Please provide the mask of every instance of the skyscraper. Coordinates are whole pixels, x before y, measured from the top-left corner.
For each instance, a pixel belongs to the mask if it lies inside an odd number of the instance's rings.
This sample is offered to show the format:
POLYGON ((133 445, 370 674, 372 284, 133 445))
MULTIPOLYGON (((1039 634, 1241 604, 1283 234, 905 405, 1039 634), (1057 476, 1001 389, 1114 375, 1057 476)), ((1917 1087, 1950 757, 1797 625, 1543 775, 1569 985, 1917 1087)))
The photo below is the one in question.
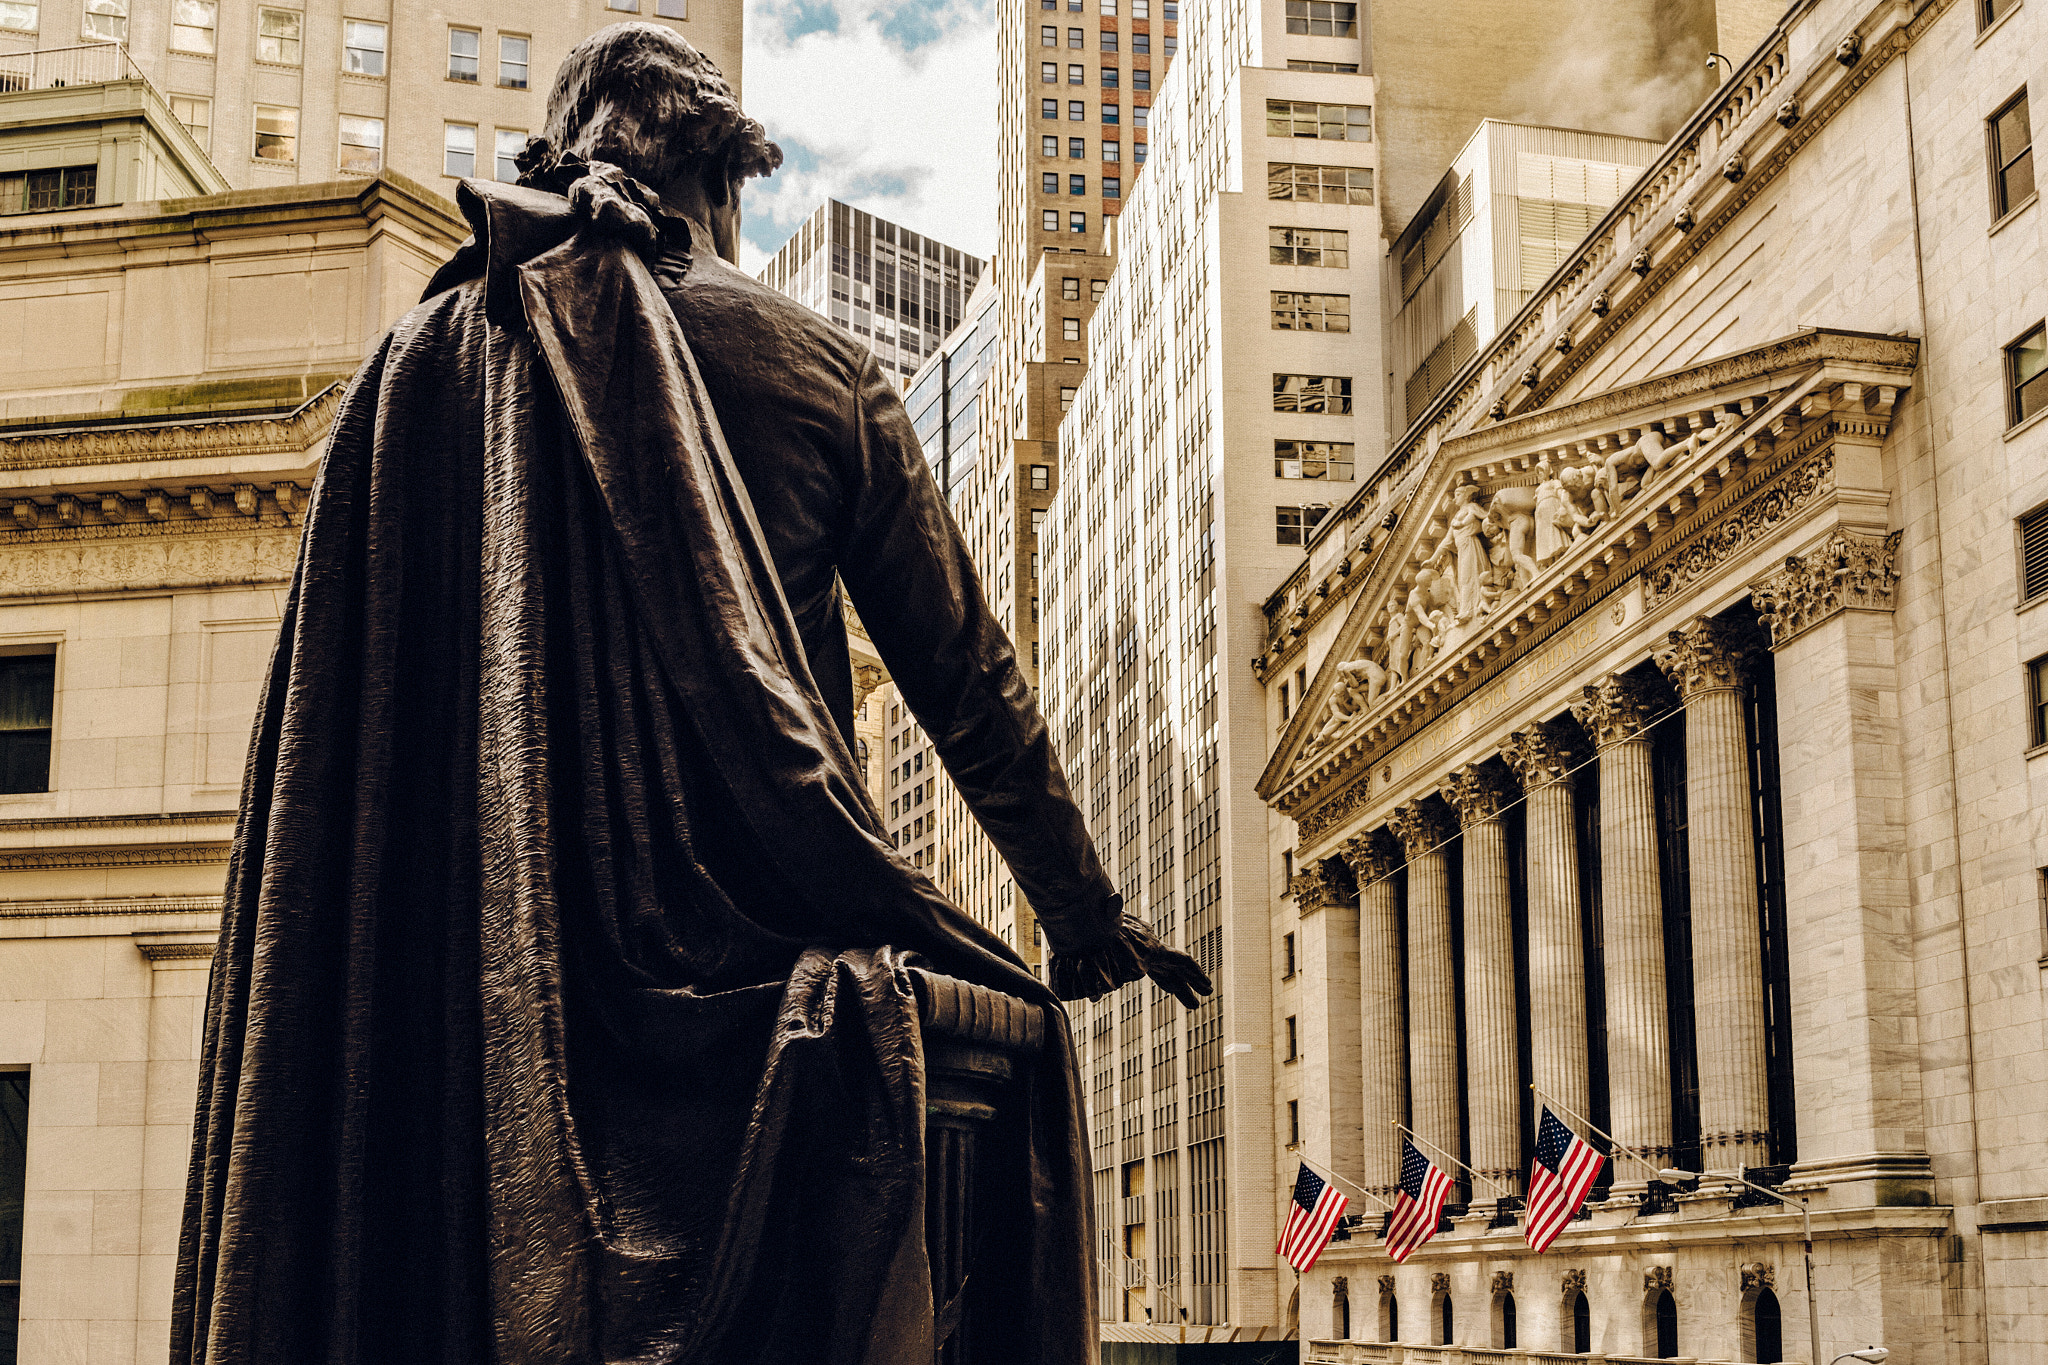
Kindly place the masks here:
POLYGON ((804 304, 868 344, 901 388, 960 322, 964 303, 981 277, 985 261, 837 200, 827 200, 796 230, 759 274, 760 281, 804 304))

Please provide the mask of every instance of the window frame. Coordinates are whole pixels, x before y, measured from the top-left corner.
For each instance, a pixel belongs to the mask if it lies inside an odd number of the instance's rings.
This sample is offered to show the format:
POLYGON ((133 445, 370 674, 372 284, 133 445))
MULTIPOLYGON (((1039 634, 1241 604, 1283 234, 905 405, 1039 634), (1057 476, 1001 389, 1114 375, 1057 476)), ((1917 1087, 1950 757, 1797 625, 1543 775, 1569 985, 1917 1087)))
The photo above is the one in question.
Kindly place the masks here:
POLYGON ((1355 376, 1343 375, 1315 375, 1293 372, 1273 372, 1273 412, 1304 415, 1353 416, 1354 412, 1352 387, 1355 376), (1306 406, 1302 399, 1312 396, 1306 385, 1296 389, 1284 382, 1297 379, 1307 381, 1320 381, 1326 386, 1320 398, 1324 406, 1316 407, 1306 406), (1341 392, 1333 391, 1327 385, 1342 384, 1341 392), (1293 405, 1285 405, 1284 400, 1293 398, 1293 405), (1342 407, 1329 406, 1341 401, 1342 407))
POLYGON ((381 117, 362 115, 340 114, 337 119, 337 168, 341 173, 374 175, 383 169, 383 154, 385 142, 386 120, 381 117), (374 144, 349 141, 347 129, 350 121, 375 125, 377 139, 374 144), (373 146, 376 152, 375 164, 367 168, 350 164, 346 152, 349 147, 373 146))
POLYGON ((342 21, 343 73, 367 79, 387 79, 389 70, 389 23, 383 20, 357 19, 344 16, 342 21), (351 28, 375 29, 380 45, 374 48, 351 42, 351 28), (375 54, 378 70, 372 71, 359 69, 350 62, 357 52, 375 54))
POLYGON ((2048 503, 2043 503, 2014 519, 2015 550, 2019 591, 2019 606, 2024 607, 2048 597, 2048 503), (2029 592, 2028 542, 2030 529, 2038 528, 2038 585, 2029 592))
POLYGON ((1356 447, 1354 442, 1275 437, 1274 442, 1274 477, 1293 481, 1331 483, 1356 481, 1356 447), (1314 465, 1321 465, 1321 472, 1313 474, 1307 471, 1314 465), (1296 466, 1296 473, 1285 472, 1288 465, 1296 466))
POLYGON ((0 24, 0 32, 34 34, 40 32, 40 0, 10 0, 15 8, 27 12, 29 23, 25 26, 6 24, 0 24))
POLYGON ((171 0, 169 51, 187 55, 216 56, 218 49, 218 0, 171 0), (187 3, 200 6, 210 12, 211 22, 204 26, 179 22, 179 7, 187 3), (207 45, 203 47, 188 47, 179 45, 180 30, 204 30, 207 45))
POLYGON ((1349 229, 1305 227, 1289 225, 1268 225, 1268 264, 1290 268, 1320 268, 1349 269, 1349 229), (1295 234, 1314 236, 1317 240, 1310 242, 1291 240, 1295 234), (1319 258, 1311 261, 1301 259, 1304 252, 1312 252, 1319 258), (1343 258, 1335 262, 1326 258, 1338 254, 1343 258), (1276 234, 1280 234, 1283 240, 1275 241, 1276 234), (1342 239, 1333 243, 1330 238, 1342 239))
POLYGON ((200 147, 211 156, 210 137, 212 128, 211 115, 212 98, 208 97, 173 94, 166 97, 173 116, 200 147), (186 120, 178 111, 179 101, 185 101, 207 114, 204 123, 196 125, 186 120), (205 137, 200 136, 199 129, 205 130, 205 137))
POLYGON ((1309 291, 1273 290, 1271 296, 1272 330, 1345 334, 1350 333, 1350 295, 1309 291), (1347 307, 1341 315, 1346 320, 1343 328, 1328 327, 1328 320, 1335 315, 1328 305, 1328 300, 1342 299, 1347 307), (1305 305, 1310 299, 1317 302, 1312 315, 1323 320, 1322 326, 1299 325, 1302 319, 1312 314, 1305 305), (1278 320, 1283 312, 1292 313, 1297 325, 1283 327, 1278 320))
MULTIPOLYGON (((42 786, 12 786, 5 765, 0 765, 0 794, 30 796, 47 794, 56 790, 54 785, 57 751, 56 743, 59 690, 57 682, 59 648, 56 642, 51 642, 25 647, 12 647, 0 654, 0 669, 19 667, 22 661, 32 660, 47 661, 47 725, 12 727, 5 734, 41 735, 42 786)), ((76 168, 54 168, 61 172, 76 168)), ((6 747, 12 749, 11 739, 6 747)))
POLYGON ((523 150, 531 135, 527 130, 493 127, 493 165, 494 177, 502 183, 513 183, 519 178, 516 157, 523 150), (517 145, 512 155, 512 175, 504 175, 506 156, 504 150, 504 141, 508 136, 518 139, 517 145))
POLYGON ((497 89, 525 90, 530 88, 530 77, 532 40, 530 34, 501 32, 497 34, 499 47, 497 89), (507 61, 506 43, 523 43, 522 61, 514 62, 507 61), (519 74, 516 83, 507 80, 507 68, 516 68, 519 74))
POLYGON ((298 165, 297 144, 301 110, 297 107, 265 104, 255 104, 252 122, 251 159, 263 164, 278 165, 298 165), (290 113, 291 130, 289 134, 272 133, 271 136, 289 144, 290 155, 281 159, 261 156, 264 134, 262 127, 265 110, 290 113))
POLYGON ((2003 8, 2000 8, 2001 0, 1978 0, 1977 9, 1979 34, 1986 32, 2001 21, 2014 10, 2020 7, 2021 0, 2004 0, 2003 8))
POLYGON ((2048 358, 2048 319, 2027 329, 2002 349, 2001 363, 2006 409, 2006 431, 2013 431, 2048 410, 2048 363, 2023 379, 2019 373, 2020 354, 2029 342, 2037 342, 2043 356, 2048 358), (2022 395, 2027 388, 2038 385, 2040 394, 2033 411, 2026 411, 2022 395))
POLYGON ((476 28, 452 24, 447 26, 448 39, 446 46, 447 64, 445 74, 446 80, 469 85, 480 85, 481 47, 482 30, 476 28), (466 36, 473 40, 474 50, 468 53, 461 53, 456 50, 457 36, 466 36), (472 65, 467 73, 461 72, 457 65, 458 61, 467 61, 472 65))
POLYGON ((303 67, 304 45, 306 29, 304 10, 264 4, 256 9, 256 30, 255 61, 269 65, 303 67), (290 17, 296 21, 295 36, 264 33, 265 20, 272 15, 290 17), (293 45, 294 55, 290 57, 262 55, 265 41, 293 45))
POLYGON ((2038 182, 2034 166, 2029 89, 2025 85, 1997 107, 1985 120, 1986 153, 1988 165, 1992 224, 1996 226, 2034 201, 2038 193, 2038 182), (2027 143, 2009 158, 2005 157, 2000 143, 1999 123, 2019 106, 2024 106, 2023 115, 2027 131, 2027 143), (2008 183, 2008 175, 2023 159, 2026 163, 2027 185, 2025 191, 2014 196, 2008 183))
POLYGON ((86 0, 80 26, 81 38, 98 42, 127 42, 130 16, 128 0, 86 0), (104 29, 96 26, 96 20, 110 21, 104 29))
POLYGON ((2027 661, 2025 665, 2027 676, 2029 731, 2028 752, 2048 746, 2048 654, 2043 654, 2027 661))
POLYGON ((443 168, 443 177, 461 179, 476 178, 479 124, 444 119, 443 168), (461 153, 459 149, 451 145, 452 136, 459 130, 466 130, 470 136, 470 144, 467 150, 469 165, 468 171, 459 173, 450 169, 450 157, 461 153))

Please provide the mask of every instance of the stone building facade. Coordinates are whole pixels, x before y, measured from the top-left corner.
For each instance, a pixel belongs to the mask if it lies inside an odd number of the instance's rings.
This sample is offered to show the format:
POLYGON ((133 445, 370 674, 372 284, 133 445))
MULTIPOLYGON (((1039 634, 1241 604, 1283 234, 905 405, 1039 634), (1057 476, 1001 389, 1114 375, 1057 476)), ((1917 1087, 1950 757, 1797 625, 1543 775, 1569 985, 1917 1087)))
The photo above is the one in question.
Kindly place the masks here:
POLYGON ((1493 343, 1483 346, 1316 535, 1301 569, 1267 600, 1255 672, 1268 686, 1270 859, 1293 878, 1270 912, 1275 1069, 1276 1177, 1305 1158, 1349 1182, 1359 1211, 1392 1197, 1404 1124, 1462 1181, 1447 1229, 1398 1267, 1379 1249, 1373 1215, 1298 1285, 1306 1360, 1445 1362, 1482 1347, 1531 1361, 1569 1352, 1724 1361, 1812 1360, 1806 1296, 1818 1303, 1820 1359, 1881 1342, 1894 1362, 2017 1365, 2048 1353, 2038 1285, 2048 1282, 2048 1056, 2042 1033, 2048 770, 2040 719, 2048 639, 2048 449, 2041 321, 2048 302, 2041 210, 2012 170, 2030 81, 2048 79, 2048 17, 2007 2, 1800 0, 1659 154, 1493 343), (1515 1219, 1541 1104, 1624 1144, 1583 1216, 1538 1258, 1515 1219), (1311 681, 1290 713, 1279 692, 1301 669, 1311 681), (1813 1280, 1802 1269, 1802 1211, 1811 1215, 1813 1280))

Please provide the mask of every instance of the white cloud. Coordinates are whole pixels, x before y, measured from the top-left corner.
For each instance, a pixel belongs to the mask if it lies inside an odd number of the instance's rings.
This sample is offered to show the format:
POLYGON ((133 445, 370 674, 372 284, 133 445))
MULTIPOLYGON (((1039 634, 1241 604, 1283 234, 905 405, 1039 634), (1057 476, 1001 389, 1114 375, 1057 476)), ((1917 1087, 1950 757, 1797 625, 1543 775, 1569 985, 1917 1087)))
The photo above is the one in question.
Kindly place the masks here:
POLYGON ((824 198, 835 197, 978 256, 989 257, 995 243, 996 169, 995 31, 990 0, 888 0, 865 6, 838 0, 748 0, 743 80, 745 106, 789 154, 781 172, 746 188, 741 265, 754 272, 824 198))

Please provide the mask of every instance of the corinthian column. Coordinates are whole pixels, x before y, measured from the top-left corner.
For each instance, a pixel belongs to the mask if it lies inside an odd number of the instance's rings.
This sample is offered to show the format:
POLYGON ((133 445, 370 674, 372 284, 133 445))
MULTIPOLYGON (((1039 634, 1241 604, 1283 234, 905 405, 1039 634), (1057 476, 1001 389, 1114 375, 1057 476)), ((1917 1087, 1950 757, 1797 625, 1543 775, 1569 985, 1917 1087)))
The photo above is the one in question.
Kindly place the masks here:
POLYGON ((1465 765, 1449 775, 1443 788, 1463 827, 1464 1006, 1466 1023, 1467 1097, 1471 1165, 1487 1179, 1512 1192, 1516 1187, 1520 1164, 1518 1115, 1519 1079, 1516 1051, 1513 936, 1510 903, 1510 872, 1500 811, 1516 796, 1504 772, 1491 765, 1465 765))
POLYGON ((1457 830, 1440 807, 1417 801, 1397 808, 1390 823, 1404 850, 1409 869, 1407 896, 1410 1010, 1408 1044, 1414 1130, 1427 1142, 1455 1155, 1459 1147, 1457 1075, 1457 1019, 1450 926, 1446 854, 1441 847, 1457 830))
POLYGON ((1765 1004, 1752 803, 1743 689, 1760 642, 1746 624, 1702 619, 1682 633, 1672 632, 1653 658, 1679 691, 1686 706, 1686 795, 1702 1155, 1705 1169, 1733 1171, 1769 1163, 1765 1004))
MULTIPOLYGON (((1623 674, 1584 688, 1571 710, 1599 748, 1601 880, 1611 1127, 1615 1137, 1653 1162, 1669 1160, 1673 1140, 1663 932, 1649 724, 1659 713, 1657 699, 1640 680, 1623 674)), ((1649 1176, 1624 1162, 1616 1187, 1640 1187, 1649 1176)))
POLYGON ((1532 1080, 1541 1092, 1582 1115, 1589 1114, 1589 1043, 1574 802, 1567 774, 1584 756, 1582 743, 1567 734, 1568 727, 1543 722, 1510 736, 1502 755, 1526 793, 1527 922, 1532 1048, 1532 1080))
POLYGON ((1387 830, 1383 829, 1346 840, 1338 851, 1352 869, 1359 888, 1359 984, 1362 1054, 1361 1132, 1363 1141, 1362 1184, 1369 1190, 1390 1197, 1398 1183, 1400 1146, 1391 1124, 1401 1119, 1407 1078, 1407 1058, 1403 1033, 1400 984, 1398 887, 1393 875, 1401 864, 1400 848, 1387 830))

